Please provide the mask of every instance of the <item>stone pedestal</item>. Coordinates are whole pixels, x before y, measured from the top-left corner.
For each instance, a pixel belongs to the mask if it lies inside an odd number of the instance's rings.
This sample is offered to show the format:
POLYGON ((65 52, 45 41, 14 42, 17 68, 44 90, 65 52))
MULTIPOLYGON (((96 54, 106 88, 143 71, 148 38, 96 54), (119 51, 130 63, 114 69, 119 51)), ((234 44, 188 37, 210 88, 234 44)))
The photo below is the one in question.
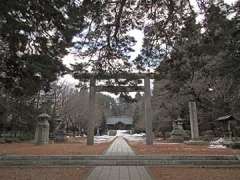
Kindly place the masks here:
POLYGON ((38 117, 38 121, 35 133, 35 144, 41 145, 42 144, 48 144, 49 140, 49 123, 48 121, 50 117, 49 115, 44 113, 45 114, 40 114, 38 117))
POLYGON ((55 142, 60 143, 64 142, 65 140, 65 132, 63 130, 59 130, 55 132, 55 142))

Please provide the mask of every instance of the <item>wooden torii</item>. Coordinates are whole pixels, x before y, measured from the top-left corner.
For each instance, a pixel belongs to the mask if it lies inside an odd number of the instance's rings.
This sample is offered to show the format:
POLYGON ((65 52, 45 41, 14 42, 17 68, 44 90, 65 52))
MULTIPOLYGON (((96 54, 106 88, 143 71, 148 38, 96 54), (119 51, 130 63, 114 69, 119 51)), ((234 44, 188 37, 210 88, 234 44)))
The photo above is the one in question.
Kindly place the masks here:
POLYGON ((87 145, 93 145, 94 143, 94 139, 95 117, 95 96, 96 92, 130 92, 140 92, 138 91, 144 92, 145 112, 145 120, 146 140, 146 144, 150 145, 153 144, 152 122, 152 115, 151 98, 150 83, 150 79, 155 79, 159 75, 152 73, 115 73, 117 74, 105 73, 102 74, 98 73, 74 73, 74 77, 79 80, 84 80, 89 79, 90 81, 89 103, 89 117, 87 135, 87 145), (144 86, 96 86, 96 80, 106 80, 108 79, 126 79, 131 80, 144 79, 144 86))

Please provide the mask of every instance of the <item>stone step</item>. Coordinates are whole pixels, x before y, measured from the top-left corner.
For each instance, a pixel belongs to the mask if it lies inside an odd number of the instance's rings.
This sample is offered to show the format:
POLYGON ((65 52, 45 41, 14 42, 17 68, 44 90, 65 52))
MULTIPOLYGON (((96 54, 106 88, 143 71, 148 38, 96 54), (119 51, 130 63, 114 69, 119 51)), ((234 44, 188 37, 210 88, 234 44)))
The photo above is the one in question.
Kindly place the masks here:
POLYGON ((178 155, 133 155, 135 156, 129 155, 116 155, 118 156, 112 155, 51 155, 43 156, 29 155, 25 156, 17 155, 1 155, 0 158, 0 162, 3 161, 12 161, 29 160, 36 161, 40 160, 44 161, 59 160, 64 160, 68 161, 75 160, 240 160, 239 155, 213 155, 206 156, 195 155, 197 156, 191 155, 182 155, 184 156, 178 155))
POLYGON ((138 156, 123 158, 117 157, 119 158, 112 157, 112 159, 107 156, 102 156, 99 158, 96 157, 91 159, 79 158, 74 159, 73 157, 69 158, 68 157, 60 158, 59 159, 55 157, 52 159, 48 157, 50 159, 42 158, 38 158, 33 159, 29 158, 15 159, 0 159, 0 166, 35 166, 33 165, 40 166, 140 166, 171 165, 179 165, 202 166, 222 166, 235 165, 240 166, 240 160, 236 158, 229 158, 223 157, 222 159, 219 157, 212 157, 208 159, 207 157, 203 158, 204 157, 184 158, 180 157, 178 160, 176 157, 166 157, 158 158, 154 159, 150 157, 146 158, 142 156, 138 156))

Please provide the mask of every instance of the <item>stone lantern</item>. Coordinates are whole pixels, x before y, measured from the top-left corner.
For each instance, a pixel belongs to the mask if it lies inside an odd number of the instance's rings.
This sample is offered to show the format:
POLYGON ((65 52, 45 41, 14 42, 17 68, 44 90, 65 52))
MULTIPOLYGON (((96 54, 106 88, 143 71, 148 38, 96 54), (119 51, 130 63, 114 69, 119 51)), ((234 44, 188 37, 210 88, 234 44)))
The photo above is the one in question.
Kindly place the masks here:
POLYGON ((35 144, 41 145, 42 144, 48 144, 49 138, 49 122, 48 122, 50 118, 51 117, 47 114, 45 113, 38 115, 38 121, 35 133, 35 144))
POLYGON ((171 133, 170 141, 173 142, 183 142, 184 140, 187 136, 187 135, 183 128, 183 118, 182 120, 179 116, 177 119, 177 121, 176 119, 173 123, 173 129, 171 133))

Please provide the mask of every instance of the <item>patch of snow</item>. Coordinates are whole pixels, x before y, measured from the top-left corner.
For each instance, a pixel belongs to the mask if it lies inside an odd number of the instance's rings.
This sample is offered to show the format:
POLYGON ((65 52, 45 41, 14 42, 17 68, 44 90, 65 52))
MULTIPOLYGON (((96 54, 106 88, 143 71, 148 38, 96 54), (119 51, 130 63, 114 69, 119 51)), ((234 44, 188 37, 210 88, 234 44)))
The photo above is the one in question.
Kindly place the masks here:
POLYGON ((123 136, 127 134, 128 134, 128 130, 117 130, 116 136, 123 136))
POLYGON ((214 141, 212 141, 211 140, 210 145, 222 145, 224 141, 224 139, 222 138, 220 138, 214 141))
POLYGON ((210 92, 214 90, 213 88, 208 88, 208 92, 209 90, 210 92))
POLYGON ((134 134, 131 136, 140 137, 145 137, 147 135, 145 133, 141 133, 139 134, 134 134))
POLYGON ((167 143, 161 142, 163 143, 159 142, 154 142, 154 144, 161 144, 165 145, 163 144, 168 145, 172 145, 183 144, 181 143, 169 143, 165 142, 167 143))
POLYGON ((223 149, 227 147, 223 145, 224 141, 224 138, 220 138, 214 141, 212 141, 208 144, 211 144, 207 147, 210 148, 218 148, 223 149))
POLYGON ((127 139, 127 140, 132 141, 144 141, 145 139, 145 135, 146 135, 145 133, 135 134, 129 134, 129 131, 127 130, 117 130, 117 132, 116 136, 120 136, 127 139))
MULTIPOLYGON (((128 133, 131 131, 127 130, 117 130, 116 136, 102 135, 104 136, 95 136, 94 139, 95 143, 100 143, 109 142, 113 140, 115 138, 120 136, 128 140, 129 141, 143 141, 144 143, 146 134, 145 133, 133 134, 128 133)), ((168 143, 171 144, 180 144, 178 143, 168 143)), ((162 144, 169 144, 167 143, 159 143, 162 144)))
POLYGON ((39 73, 35 73, 34 76, 40 78, 42 78, 42 75, 39 73))
POLYGON ((24 35, 25 33, 22 29, 21 31, 20 29, 19 34, 24 35))
POLYGON ((21 57, 25 54, 23 52, 19 51, 17 51, 16 54, 18 57, 21 57))
POLYGON ((227 147, 223 145, 214 145, 212 144, 208 146, 208 148, 215 149, 225 149, 227 147))
POLYGON ((112 136, 105 135, 101 136, 94 136, 94 142, 98 144, 100 143, 104 143, 112 141, 115 137, 116 136, 112 136))

